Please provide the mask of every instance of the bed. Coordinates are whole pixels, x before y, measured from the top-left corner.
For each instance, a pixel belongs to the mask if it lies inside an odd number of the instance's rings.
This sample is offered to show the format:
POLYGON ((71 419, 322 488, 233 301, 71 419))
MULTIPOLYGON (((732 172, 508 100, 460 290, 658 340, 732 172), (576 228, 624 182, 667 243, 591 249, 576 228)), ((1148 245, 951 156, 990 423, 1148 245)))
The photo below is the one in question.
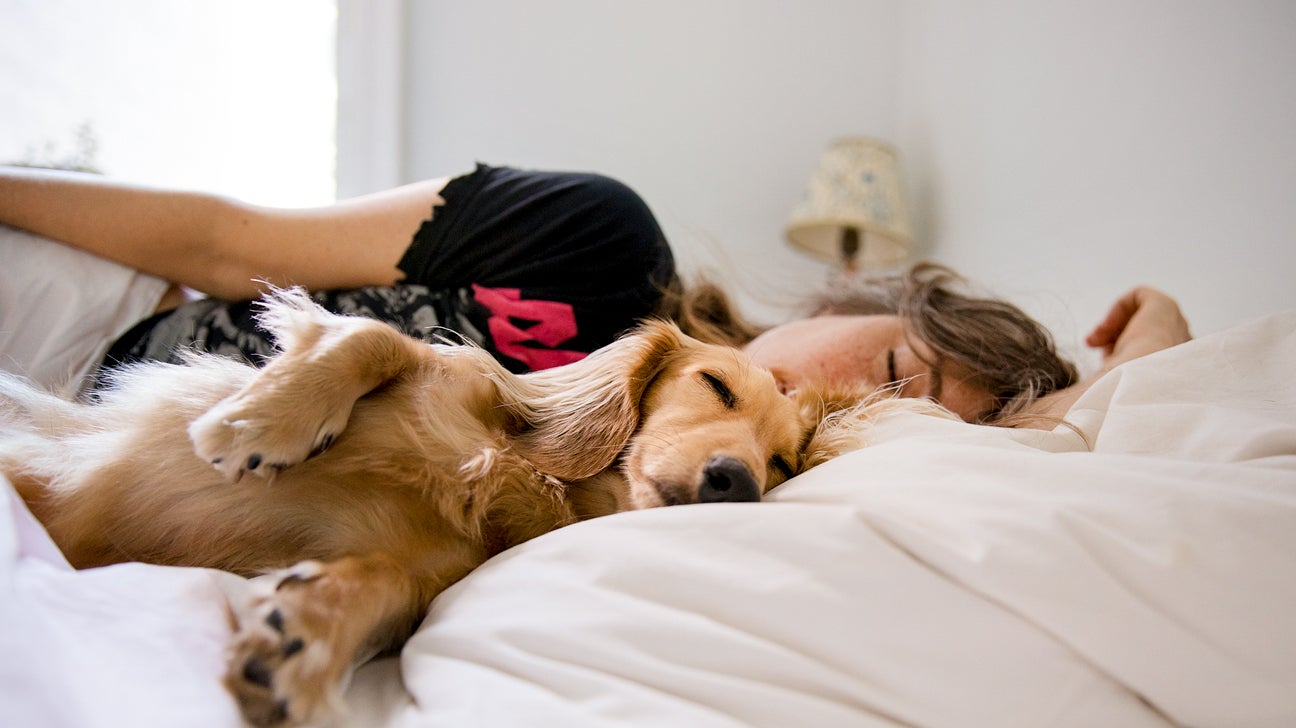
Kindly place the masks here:
MULTIPOLYGON (((1100 379, 1053 432, 995 429, 901 411, 885 415, 866 433, 869 445, 787 482, 759 504, 689 506, 621 514, 568 527, 503 553, 440 596, 405 650, 359 668, 348 690, 343 726, 1208 726, 1296 726, 1296 312, 1259 319, 1128 364, 1100 379)), ((229 631, 222 600, 247 588, 243 580, 213 571, 131 564, 73 572, 6 484, 0 526, 0 719, 5 726, 238 726, 237 710, 219 683, 229 631)))

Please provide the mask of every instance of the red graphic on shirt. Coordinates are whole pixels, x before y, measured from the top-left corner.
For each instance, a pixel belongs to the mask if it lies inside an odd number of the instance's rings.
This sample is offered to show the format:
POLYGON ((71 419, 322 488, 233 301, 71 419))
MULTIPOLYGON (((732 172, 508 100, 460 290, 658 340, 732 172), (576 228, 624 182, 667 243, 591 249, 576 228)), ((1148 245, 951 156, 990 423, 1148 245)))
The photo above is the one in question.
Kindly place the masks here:
POLYGON ((541 300, 521 299, 520 289, 489 288, 473 285, 474 299, 493 313, 487 326, 499 352, 525 363, 532 370, 546 369, 577 361, 587 356, 586 352, 554 348, 576 336, 578 329, 573 308, 570 304, 541 300), (512 318, 536 322, 524 330, 514 324, 512 318), (523 344, 540 344, 542 348, 523 344))

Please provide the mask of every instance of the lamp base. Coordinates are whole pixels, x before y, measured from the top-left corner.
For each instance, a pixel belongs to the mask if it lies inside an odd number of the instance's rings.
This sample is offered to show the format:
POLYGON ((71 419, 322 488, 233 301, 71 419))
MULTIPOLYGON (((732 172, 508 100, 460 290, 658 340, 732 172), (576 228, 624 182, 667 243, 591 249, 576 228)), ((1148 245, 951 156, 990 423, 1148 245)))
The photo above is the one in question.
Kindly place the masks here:
POLYGON ((844 226, 842 231, 839 247, 841 255, 841 264, 843 269, 850 274, 856 273, 858 269, 858 258, 862 247, 863 231, 853 226, 844 226))

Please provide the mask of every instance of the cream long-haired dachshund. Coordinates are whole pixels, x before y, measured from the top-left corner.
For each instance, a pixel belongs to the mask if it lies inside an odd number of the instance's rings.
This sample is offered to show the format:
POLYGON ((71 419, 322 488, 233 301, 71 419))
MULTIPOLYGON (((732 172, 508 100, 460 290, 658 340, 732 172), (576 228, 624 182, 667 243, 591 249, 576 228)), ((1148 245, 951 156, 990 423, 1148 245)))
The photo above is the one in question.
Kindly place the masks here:
POLYGON ((0 382, 0 466, 74 566, 87 567, 125 561, 212 567, 250 576, 271 572, 253 603, 239 611, 226 682, 249 721, 260 724, 316 722, 336 708, 342 684, 355 664, 404 643, 436 595, 497 552, 574 521, 630 509, 711 501, 757 501, 767 489, 832 453, 810 443, 822 411, 781 394, 772 376, 733 349, 699 343, 667 323, 652 323, 575 364, 520 376, 507 372, 481 348, 422 344, 379 322, 327 313, 299 291, 280 291, 268 300, 263 319, 282 351, 261 370, 211 355, 193 355, 186 365, 150 364, 125 368, 95 403, 73 403, 33 389, 12 376, 0 382))

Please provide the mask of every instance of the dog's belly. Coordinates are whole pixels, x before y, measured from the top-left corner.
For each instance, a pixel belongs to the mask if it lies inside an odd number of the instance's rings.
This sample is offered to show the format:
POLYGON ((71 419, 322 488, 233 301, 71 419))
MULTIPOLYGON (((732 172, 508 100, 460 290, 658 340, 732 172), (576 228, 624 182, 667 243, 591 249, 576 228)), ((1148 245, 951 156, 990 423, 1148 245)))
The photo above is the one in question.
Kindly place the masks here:
POLYGON ((250 473, 233 483, 195 453, 187 428, 192 421, 243 384, 248 373, 225 365, 207 364, 193 368, 161 368, 131 391, 129 413, 119 406, 87 408, 95 414, 91 432, 47 442, 78 466, 74 471, 50 476, 52 497, 32 500, 33 508, 75 567, 86 567, 126 561, 213 567, 248 575, 310 559, 323 561, 374 552, 396 553, 415 570, 455 579, 497 551, 575 519, 559 491, 506 446, 494 424, 463 403, 466 395, 458 382, 446 382, 445 397, 431 398, 426 390, 392 386, 357 401, 345 431, 326 452, 268 477, 250 473), (468 475, 460 467, 489 451, 491 467, 468 475), (164 373, 179 384, 159 387, 164 373), (497 503, 511 503, 503 517, 497 503))
POLYGON ((486 559, 487 551, 448 525, 425 495, 437 488, 430 483, 418 488, 380 481, 364 472, 328 471, 328 461, 321 459, 267 480, 246 475, 239 483, 228 483, 200 462, 165 469, 167 478, 157 478, 157 471, 141 474, 135 465, 104 469, 102 484, 88 483, 80 489, 86 500, 73 497, 56 507, 48 523, 52 535, 77 568, 129 561, 216 568, 249 575, 311 559, 323 561, 373 552, 400 554, 415 571, 425 562, 442 572, 448 562, 461 563, 464 571, 486 559))

